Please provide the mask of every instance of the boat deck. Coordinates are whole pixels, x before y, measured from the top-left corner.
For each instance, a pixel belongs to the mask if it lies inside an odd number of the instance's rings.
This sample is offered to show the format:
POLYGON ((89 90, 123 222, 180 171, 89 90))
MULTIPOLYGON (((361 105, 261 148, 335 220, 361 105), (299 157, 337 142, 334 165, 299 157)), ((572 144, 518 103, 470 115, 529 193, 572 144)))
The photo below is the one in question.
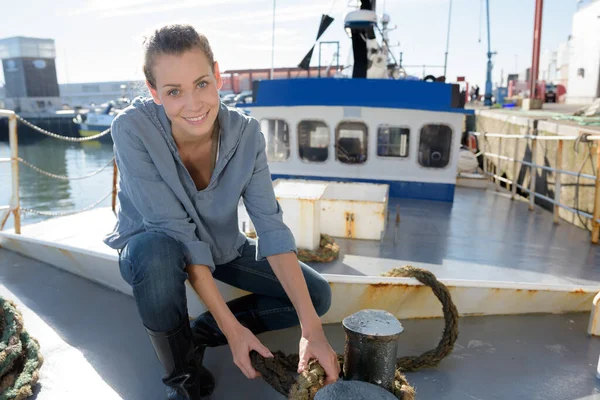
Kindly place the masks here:
MULTIPOLYGON (((430 270, 440 279, 594 286, 600 285, 600 246, 592 244, 588 232, 565 221, 555 226, 551 213, 538 207, 533 211, 528 211, 528 203, 519 200, 511 201, 509 194, 497 191, 457 187, 454 203, 392 198, 389 203, 389 219, 384 237, 381 241, 335 238, 340 247, 340 256, 336 261, 329 263, 312 263, 312 267, 322 273, 331 274, 373 276, 394 268, 409 264, 430 270), (400 212, 400 223, 395 225, 396 205, 400 212)), ((65 245, 71 248, 82 249, 113 260, 117 260, 117 252, 102 243, 102 237, 113 228, 115 218, 110 208, 100 208, 80 214, 51 219, 22 227, 22 235, 45 243, 65 245)), ((240 213, 240 227, 248 218, 243 208, 240 213)))
MULTIPOLYGON (((82 398, 104 400, 156 400, 165 398, 160 379, 162 372, 139 320, 133 298, 53 267, 0 248, 0 296, 15 300, 24 316, 26 329, 39 340, 45 361, 41 371, 40 383, 32 400, 73 400, 82 398)), ((459 335, 454 352, 436 367, 407 374, 408 382, 416 388, 418 400, 481 400, 496 399, 591 400, 600 398, 600 381, 595 377, 600 347, 600 339, 586 336, 587 312, 558 315, 466 317, 459 320, 459 335)), ((274 400, 283 398, 262 380, 247 380, 232 362, 228 346, 207 350, 206 364, 215 374, 218 386, 210 399, 249 399, 274 400)), ((440 319, 402 320, 405 330, 399 341, 399 355, 415 355, 435 347, 444 325, 440 319)), ((259 335, 261 340, 271 351, 296 352, 299 335, 298 328, 259 335)), ((344 334, 340 324, 325 325, 326 334, 336 352, 343 352, 344 334)))
POLYGON ((314 268, 323 273, 355 275, 378 275, 395 267, 409 264, 430 270, 440 279, 453 279, 560 284, 594 285, 600 283, 600 246, 592 244, 590 233, 565 221, 556 225, 550 212, 538 207, 533 211, 528 211, 528 203, 521 200, 511 201, 509 193, 457 187, 454 203, 391 198, 389 206, 389 222, 382 242, 336 238, 336 242, 340 245, 340 258, 334 262, 326 264, 314 264, 314 268), (399 208, 400 223, 395 225, 396 204, 399 208))

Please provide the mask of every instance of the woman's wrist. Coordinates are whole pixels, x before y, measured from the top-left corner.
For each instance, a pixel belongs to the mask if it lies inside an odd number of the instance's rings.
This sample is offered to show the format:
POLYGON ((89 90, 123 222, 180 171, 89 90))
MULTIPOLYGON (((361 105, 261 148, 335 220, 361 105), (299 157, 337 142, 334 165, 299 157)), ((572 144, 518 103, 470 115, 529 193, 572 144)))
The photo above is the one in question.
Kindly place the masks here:
POLYGON ((313 316, 307 318, 301 319, 300 324, 301 324, 302 336, 303 337, 308 339, 309 337, 313 336, 314 333, 318 333, 322 332, 323 328, 321 320, 315 312, 313 316))
POLYGON ((235 334, 239 329, 242 326, 232 313, 231 316, 224 319, 221 322, 217 321, 218 326, 226 337, 228 338, 235 334))

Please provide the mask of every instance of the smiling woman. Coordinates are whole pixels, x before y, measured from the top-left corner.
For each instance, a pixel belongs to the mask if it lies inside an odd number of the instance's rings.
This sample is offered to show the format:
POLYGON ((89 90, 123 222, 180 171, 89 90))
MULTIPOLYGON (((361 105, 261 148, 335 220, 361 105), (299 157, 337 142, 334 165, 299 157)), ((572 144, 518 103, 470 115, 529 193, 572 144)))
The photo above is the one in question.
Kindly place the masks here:
POLYGON ((264 357, 273 357, 255 335, 268 331, 301 325, 302 335, 299 345, 299 371, 305 370, 311 358, 318 359, 328 375, 326 383, 335 382, 340 372, 336 357, 323 332, 320 318, 331 306, 331 290, 327 281, 310 267, 298 261, 295 240, 290 230, 283 222, 281 209, 275 197, 265 150, 265 139, 256 120, 222 104, 218 95, 222 80, 208 40, 188 25, 169 25, 157 30, 145 40, 144 72, 151 99, 137 98, 112 121, 111 132, 115 146, 115 158, 120 173, 118 221, 114 229, 105 239, 105 244, 118 250, 121 276, 132 287, 140 317, 165 373, 163 377, 169 399, 198 399, 211 393, 215 385, 213 375, 201 365, 205 348, 229 344, 235 363, 249 379, 259 376, 250 361, 249 354, 253 349, 264 357), (189 322, 185 284, 187 279, 209 311, 189 322), (256 229, 258 240, 249 239, 239 230, 236 212, 241 197, 256 229), (226 303, 217 288, 215 279, 251 293, 226 303))
POLYGON ((145 40, 145 62, 143 67, 148 87, 155 102, 163 106, 168 117, 172 124, 173 135, 177 143, 204 143, 210 139, 213 126, 218 114, 220 101, 218 92, 222 85, 218 63, 214 61, 213 53, 205 36, 197 33, 190 26, 174 26, 168 31, 158 31, 152 40, 145 40))

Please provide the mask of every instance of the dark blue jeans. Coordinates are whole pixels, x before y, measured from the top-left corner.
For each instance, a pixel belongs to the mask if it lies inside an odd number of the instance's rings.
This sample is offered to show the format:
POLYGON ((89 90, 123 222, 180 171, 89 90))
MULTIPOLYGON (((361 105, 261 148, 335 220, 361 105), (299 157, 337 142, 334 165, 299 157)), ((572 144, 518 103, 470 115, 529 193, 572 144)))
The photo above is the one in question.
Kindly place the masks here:
MULTIPOLYGON (((177 326, 188 316, 185 283, 188 276, 185 270, 186 264, 183 246, 177 241, 164 234, 147 232, 134 236, 120 253, 119 260, 120 271, 123 278, 132 287, 139 314, 145 327, 154 331, 168 331, 177 326)), ((298 316, 292 304, 267 260, 255 261, 256 243, 253 239, 248 239, 243 247, 242 255, 227 264, 217 265, 213 275, 215 279, 257 295, 256 305, 258 314, 268 330, 276 330, 299 325, 298 316)), ((312 302, 318 315, 321 316, 327 312, 331 304, 331 290, 328 282, 319 274, 304 263, 300 262, 301 269, 305 278, 312 302)))

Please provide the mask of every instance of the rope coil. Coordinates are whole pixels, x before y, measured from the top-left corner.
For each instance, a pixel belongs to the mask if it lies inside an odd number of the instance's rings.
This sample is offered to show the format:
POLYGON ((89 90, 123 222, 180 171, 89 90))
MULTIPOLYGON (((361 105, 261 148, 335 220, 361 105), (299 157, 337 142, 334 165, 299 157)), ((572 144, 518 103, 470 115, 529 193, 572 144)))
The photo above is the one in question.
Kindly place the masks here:
POLYGON ((22 316, 13 302, 0 297, 0 331, 1 335, 0 346, 0 400, 23 400, 33 395, 33 388, 39 380, 39 370, 43 363, 43 357, 40 352, 39 343, 24 329, 22 316))
MULTIPOLYGON (((422 368, 437 366, 442 359, 451 353, 458 336, 458 311, 451 298, 449 291, 445 285, 437 280, 432 273, 426 270, 410 266, 405 266, 388 271, 384 276, 395 277, 410 277, 415 278, 425 285, 430 287, 442 304, 445 323, 443 335, 437 347, 418 356, 405 356, 397 359, 394 389, 394 395, 400 400, 415 400, 415 390, 409 384, 402 372, 412 372, 422 368)), ((262 376, 265 381, 277 391, 292 400, 312 400, 319 389, 323 387, 325 376, 324 370, 316 360, 310 360, 308 370, 299 375, 296 372, 299 360, 298 354, 286 355, 279 351, 273 352, 274 358, 264 358, 253 350, 250 355, 252 365, 262 376)), ((338 355, 338 361, 343 371, 343 355, 338 355)))

